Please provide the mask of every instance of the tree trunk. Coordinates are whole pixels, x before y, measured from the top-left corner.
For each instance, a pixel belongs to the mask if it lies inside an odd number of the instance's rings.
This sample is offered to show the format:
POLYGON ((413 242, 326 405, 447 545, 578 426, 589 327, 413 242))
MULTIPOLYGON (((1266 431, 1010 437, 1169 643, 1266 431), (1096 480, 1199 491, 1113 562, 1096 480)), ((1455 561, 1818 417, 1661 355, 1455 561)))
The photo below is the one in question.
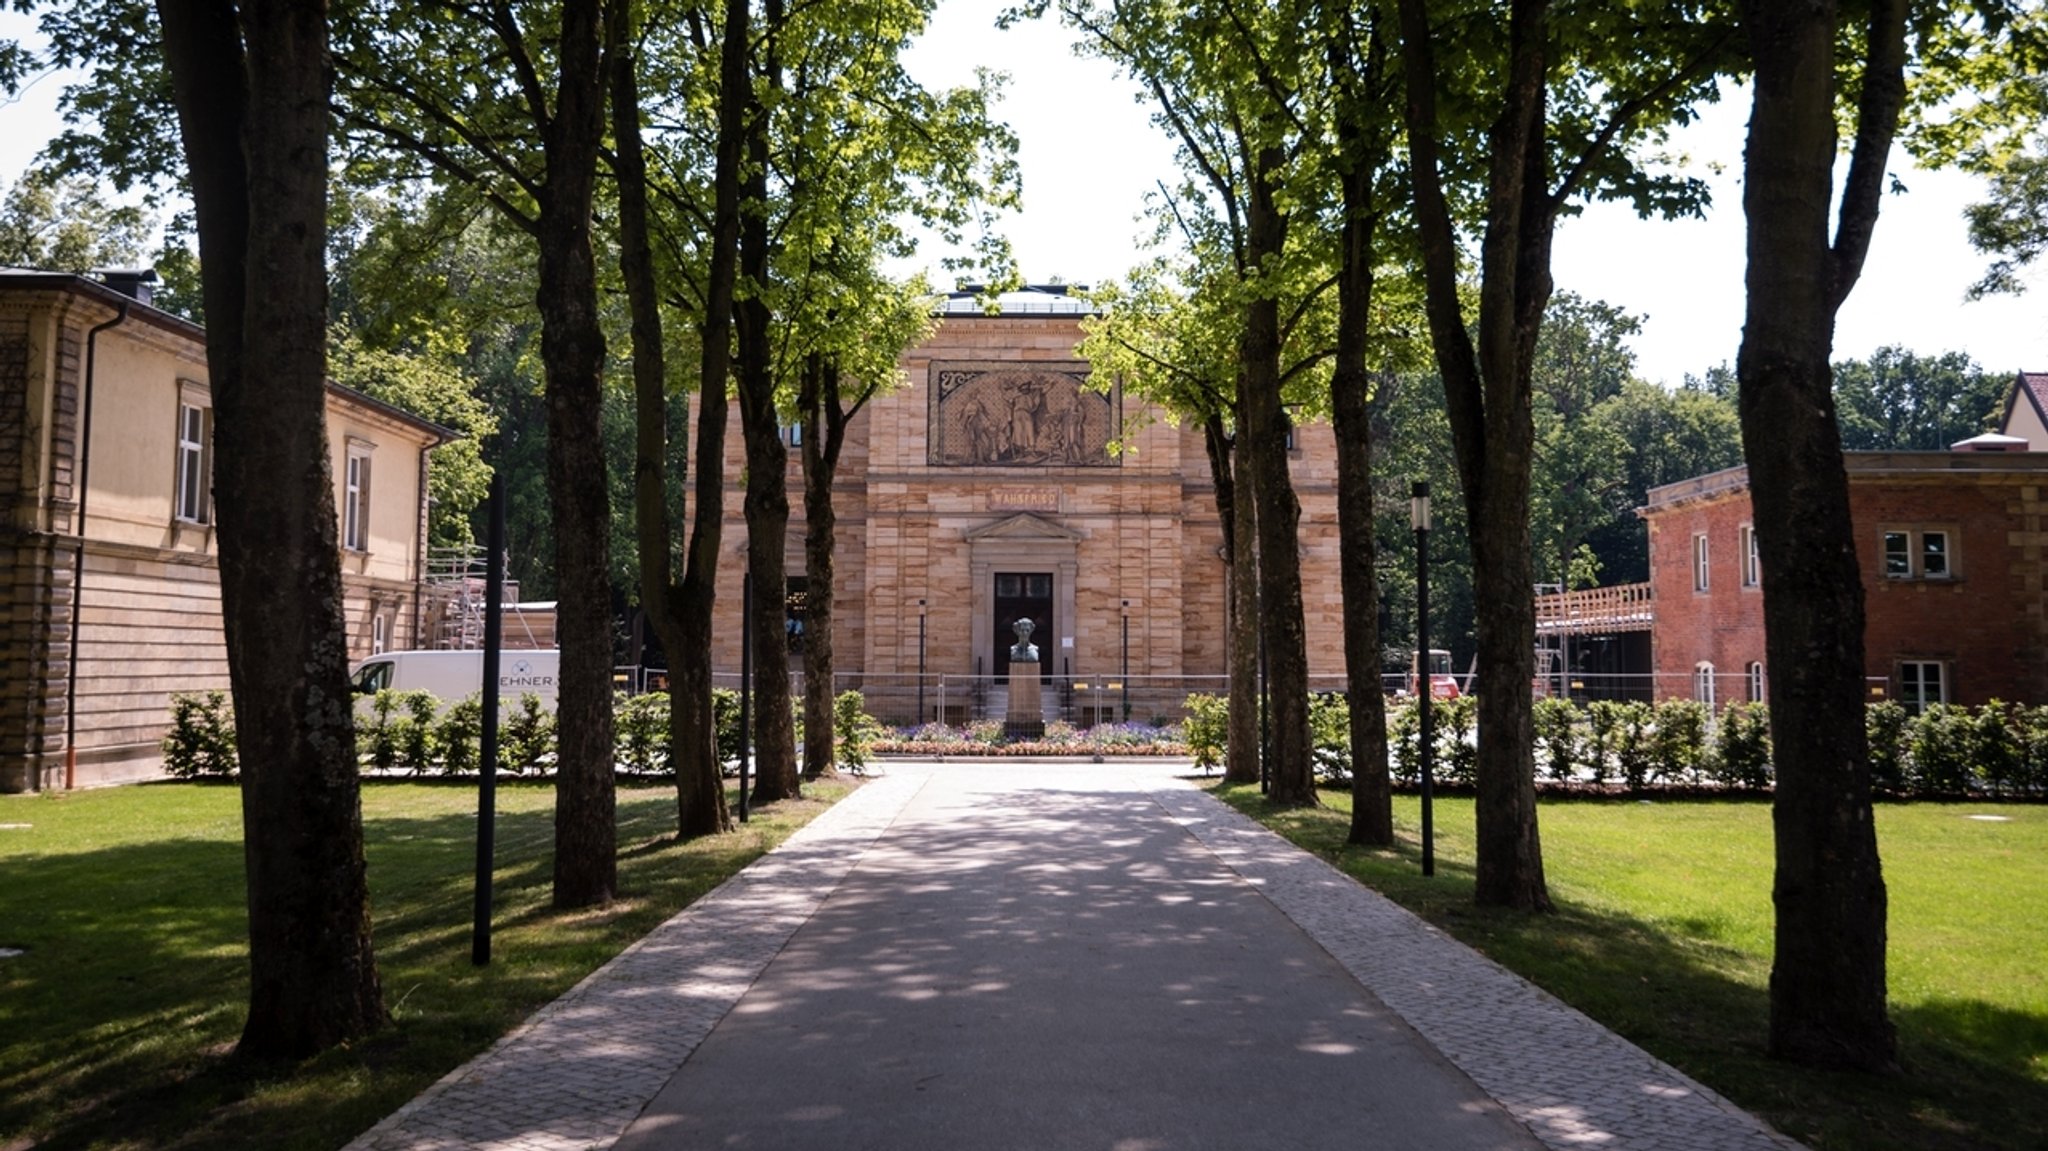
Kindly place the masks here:
MULTIPOLYGON (((1281 327, 1278 300, 1263 292, 1248 304, 1239 344, 1241 400, 1245 416, 1240 446, 1252 475, 1257 511, 1259 618, 1265 657, 1272 761, 1268 768, 1271 800, 1284 804, 1314 805, 1318 802, 1312 765, 1307 700, 1307 657, 1300 576, 1299 507, 1288 471, 1286 440, 1288 428, 1280 392, 1281 327)), ((1272 176, 1283 162, 1277 148, 1259 152, 1248 198, 1248 264, 1255 269, 1283 252, 1288 220, 1276 204, 1272 176)))
POLYGON ((807 592, 804 643, 805 687, 804 712, 804 776, 813 779, 836 776, 834 701, 833 603, 836 513, 832 491, 846 426, 838 414, 839 381, 836 366, 822 356, 813 355, 806 364, 800 407, 802 411, 807 592))
MULTIPOLYGON (((1843 213, 1844 252, 1830 251, 1828 233, 1836 145, 1833 47, 1839 30, 1833 3, 1751 4, 1742 13, 1755 65, 1755 100, 1745 158, 1745 210, 1748 221, 1747 316, 1738 358, 1739 404, 1761 562, 1777 780, 1774 800, 1776 936, 1770 987, 1772 1054, 1803 1063, 1870 1070, 1896 1069, 1896 1040, 1886 1009, 1886 895, 1872 817, 1863 696, 1864 604, 1829 366, 1835 312, 1853 280, 1876 215, 1876 197, 1858 195, 1858 164, 1879 172, 1898 116, 1873 126, 1867 98, 1862 129, 1882 128, 1882 141, 1859 139, 1843 213)), ((1872 54, 1898 41, 1904 5, 1880 3, 1872 16, 1872 54)), ((1896 68, 1872 62, 1866 84, 1897 83, 1896 68)))
MULTIPOLYGON (((635 60, 619 57, 611 79, 615 170, 618 184, 621 271, 630 306, 636 412, 635 441, 635 520, 643 608, 671 663, 669 698, 670 763, 678 778, 678 829, 680 839, 718 833, 728 827, 717 753, 708 658, 694 658, 685 604, 696 603, 707 649, 711 602, 694 587, 677 586, 673 579, 671 525, 667 503, 668 395, 658 287, 653 267, 635 60)), ((700 488, 698 508, 712 508, 710 562, 715 566, 723 467, 713 466, 709 496, 700 488)), ((700 437, 712 422, 710 460, 722 461, 723 404, 708 404, 698 418, 700 437)), ((610 14, 613 46, 631 43, 626 6, 618 5, 610 14)))
POLYGON ((327 33, 324 4, 254 2, 237 11, 228 3, 164 4, 159 13, 190 171, 203 255, 203 292, 212 329, 208 342, 209 383, 214 407, 222 611, 240 752, 250 957, 250 1009, 236 1053, 253 1059, 298 1059, 373 1031, 386 1019, 372 946, 333 486, 325 434, 327 33))
POLYGON ((616 887, 609 539, 610 513, 600 423, 604 346, 597 301, 591 218, 597 152, 603 133, 604 90, 600 52, 601 6, 598 0, 566 0, 563 7, 556 111, 544 134, 546 178, 540 205, 537 305, 542 321, 542 352, 548 420, 547 467, 555 544, 561 655, 553 901, 558 909, 608 903, 616 887))
POLYGON ((1378 166, 1361 164, 1362 172, 1346 177, 1347 201, 1352 203, 1344 229, 1336 360, 1331 384, 1333 428, 1336 442, 1340 557, 1353 810, 1347 841, 1362 845, 1392 846, 1392 786, 1388 763, 1385 698, 1381 682, 1371 448, 1370 376, 1366 360, 1373 278, 1372 222, 1357 202, 1378 166))
POLYGON ((1481 252, 1481 297, 1476 350, 1459 299, 1458 244, 1442 189, 1436 128, 1435 59, 1423 0, 1400 0, 1415 201, 1432 341, 1441 373, 1471 540, 1479 667, 1475 901, 1482 905, 1549 910, 1536 818, 1531 680, 1534 671, 1533 570, 1529 524, 1533 437, 1531 370, 1536 335, 1551 288, 1549 261, 1554 212, 1546 179, 1546 0, 1515 0, 1510 17, 1508 82, 1500 115, 1489 132, 1488 220, 1481 252))
MULTIPOLYGON (((742 195, 752 208, 741 219, 738 277, 750 288, 738 301, 734 314, 738 340, 737 387, 747 470, 743 506, 748 538, 748 577, 752 590, 754 756, 756 764, 755 802, 767 803, 800 795, 800 778, 795 756, 786 625, 788 500, 786 475, 787 461, 775 399, 776 385, 770 327, 773 318, 765 296, 773 273, 767 212, 771 159, 767 108, 750 94, 745 134, 748 159, 742 195)), ((766 0, 764 77, 771 90, 782 88, 774 40, 784 18, 781 0, 766 0)))
POLYGON ((669 651, 671 678, 671 761, 676 775, 678 835, 685 840, 731 828, 717 743, 711 654, 716 578, 722 535, 725 436, 729 418, 726 385, 730 373, 732 326, 740 219, 741 169, 750 78, 747 66, 749 19, 748 0, 726 0, 721 45, 720 98, 713 184, 713 220, 701 330, 694 515, 685 576, 675 602, 681 638, 669 651))
POLYGON ((1235 451, 1221 415, 1211 415, 1204 428, 1224 540, 1227 582, 1226 623, 1228 634, 1227 738, 1224 771, 1224 781, 1247 785, 1259 780, 1259 707, 1256 557, 1256 510, 1249 483, 1236 480, 1233 474, 1243 468, 1243 455, 1235 451))

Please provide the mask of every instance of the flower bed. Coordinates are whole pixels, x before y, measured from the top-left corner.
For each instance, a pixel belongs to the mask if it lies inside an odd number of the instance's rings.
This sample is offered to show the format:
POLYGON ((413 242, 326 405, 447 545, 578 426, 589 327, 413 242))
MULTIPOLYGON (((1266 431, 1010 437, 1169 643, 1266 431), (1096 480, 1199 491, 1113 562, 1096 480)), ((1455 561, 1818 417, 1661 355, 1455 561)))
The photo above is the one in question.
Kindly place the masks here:
POLYGON ((961 727, 933 723, 910 729, 902 729, 877 739, 871 747, 876 754, 891 755, 955 757, 982 756, 1181 756, 1191 754, 1179 726, 1155 727, 1137 724, 1104 724, 1083 730, 1059 721, 1048 723, 1040 736, 1026 739, 1007 738, 1002 721, 984 720, 961 727))

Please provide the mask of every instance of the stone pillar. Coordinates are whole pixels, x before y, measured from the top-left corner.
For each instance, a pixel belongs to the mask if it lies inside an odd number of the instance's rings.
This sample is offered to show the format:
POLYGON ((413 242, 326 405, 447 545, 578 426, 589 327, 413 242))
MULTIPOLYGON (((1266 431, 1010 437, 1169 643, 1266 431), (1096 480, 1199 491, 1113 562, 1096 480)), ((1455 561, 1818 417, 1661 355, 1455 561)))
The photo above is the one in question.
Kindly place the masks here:
POLYGON ((1044 730, 1040 664, 1036 661, 1020 661, 1013 655, 1009 668, 1008 706, 1005 724, 1006 735, 1015 738, 1036 738, 1042 735, 1044 730))
POLYGON ((1030 641, 1036 625, 1028 618, 1021 618, 1014 623, 1017 642, 1010 650, 1008 697, 1005 732, 1010 738, 1038 738, 1044 730, 1039 648, 1030 641))

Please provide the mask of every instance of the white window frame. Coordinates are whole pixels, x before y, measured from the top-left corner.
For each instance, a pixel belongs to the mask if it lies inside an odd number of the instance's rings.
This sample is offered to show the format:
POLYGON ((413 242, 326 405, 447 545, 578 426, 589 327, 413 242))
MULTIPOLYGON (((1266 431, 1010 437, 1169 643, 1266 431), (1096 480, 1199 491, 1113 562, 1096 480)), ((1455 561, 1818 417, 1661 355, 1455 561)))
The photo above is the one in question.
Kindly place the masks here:
POLYGON ((1960 533, 1951 525, 1886 525, 1880 529, 1879 569, 1886 580, 1897 581, 1925 580, 1932 581, 1949 581, 1957 578, 1957 540, 1960 533))
POLYGON ((1702 661, 1696 664, 1694 672, 1695 679, 1694 683, 1695 699, 1705 704, 1711 709, 1715 704, 1715 667, 1710 661, 1702 661))
POLYGON ((373 614, 371 632, 371 655, 381 654, 387 649, 388 639, 388 626, 387 619, 384 613, 380 611, 373 614))
POLYGON ((212 416, 209 396, 202 384, 180 379, 174 444, 174 476, 172 488, 172 517, 175 522, 202 525, 211 523, 211 448, 212 416))
POLYGON ((1740 538, 1741 586, 1748 588, 1760 587, 1760 561, 1755 530, 1753 525, 1745 524, 1740 527, 1740 538))
POLYGON ((347 442, 344 467, 342 501, 342 544, 346 551, 366 553, 370 550, 370 502, 374 471, 372 464, 374 446, 352 437, 347 442))
POLYGON ((1902 659, 1897 662, 1896 675, 1898 686, 1897 699, 1912 714, 1921 714, 1929 704, 1949 702, 1951 677, 1948 661, 1935 659, 1902 659), (1933 691, 1931 699, 1928 692, 1928 673, 1932 671, 1933 691))
POLYGON ((1707 593, 1710 589, 1710 552, 1707 535, 1702 532, 1692 535, 1693 589, 1695 593, 1707 593))
POLYGON ((1746 666, 1745 677, 1747 697, 1750 702, 1758 703, 1766 701, 1766 686, 1764 664, 1760 661, 1752 661, 1746 666))

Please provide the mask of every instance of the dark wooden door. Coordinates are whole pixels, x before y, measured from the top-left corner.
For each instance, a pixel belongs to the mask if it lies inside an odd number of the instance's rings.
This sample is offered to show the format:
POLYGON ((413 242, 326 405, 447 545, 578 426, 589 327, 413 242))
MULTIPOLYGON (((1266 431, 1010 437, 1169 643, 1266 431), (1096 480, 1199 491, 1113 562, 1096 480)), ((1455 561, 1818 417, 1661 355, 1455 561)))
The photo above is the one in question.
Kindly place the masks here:
POLYGON ((1007 677, 1009 670, 1011 646, 1017 641, 1013 627, 1019 618, 1029 618, 1035 624, 1031 642, 1039 649, 1041 681, 1050 681, 1058 643, 1053 612, 1053 576, 1049 573, 997 573, 995 577, 995 647, 992 663, 996 677, 1007 677))

